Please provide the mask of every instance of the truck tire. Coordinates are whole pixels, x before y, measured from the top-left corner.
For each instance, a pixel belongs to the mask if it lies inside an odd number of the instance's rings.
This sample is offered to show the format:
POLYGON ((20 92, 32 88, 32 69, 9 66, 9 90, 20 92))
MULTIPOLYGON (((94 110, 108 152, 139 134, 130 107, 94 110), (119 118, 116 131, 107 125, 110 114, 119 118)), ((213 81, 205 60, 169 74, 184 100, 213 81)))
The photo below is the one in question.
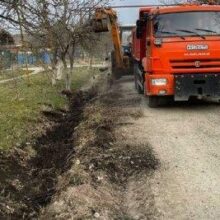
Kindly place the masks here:
POLYGON ((161 97, 155 96, 149 96, 148 99, 148 106, 151 108, 157 108, 159 105, 159 98, 161 97))
MULTIPOLYGON (((144 89, 140 86, 138 82, 138 78, 140 78, 140 76, 138 74, 138 65, 136 62, 134 65, 134 73, 135 83, 135 87, 139 95, 140 94, 144 94, 144 89)), ((139 82, 143 83, 140 81, 139 81, 139 82)))
POLYGON ((135 73, 134 72, 134 77, 135 89, 137 90, 138 89, 137 78, 135 73))
POLYGON ((144 94, 144 90, 141 88, 139 84, 137 84, 137 88, 138 94, 144 94))
POLYGON ((161 106, 166 106, 172 103, 173 101, 173 96, 149 96, 148 106, 152 108, 155 108, 161 106))
POLYGON ((135 84, 135 89, 137 90, 138 94, 144 94, 144 91, 143 90, 138 83, 137 79, 137 75, 135 74, 134 78, 135 84))

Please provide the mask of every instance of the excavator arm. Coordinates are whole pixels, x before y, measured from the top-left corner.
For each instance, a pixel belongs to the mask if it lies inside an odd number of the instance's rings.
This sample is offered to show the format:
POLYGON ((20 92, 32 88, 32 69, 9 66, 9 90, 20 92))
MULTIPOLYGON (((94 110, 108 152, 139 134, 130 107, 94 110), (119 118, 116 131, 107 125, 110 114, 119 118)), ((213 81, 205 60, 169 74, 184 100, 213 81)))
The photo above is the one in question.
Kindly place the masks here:
POLYGON ((110 8, 97 8, 95 14, 93 21, 93 28, 95 32, 106 32, 111 31, 112 39, 114 47, 115 59, 115 64, 117 68, 124 68, 124 59, 121 46, 120 31, 118 24, 118 19, 116 11, 110 8))

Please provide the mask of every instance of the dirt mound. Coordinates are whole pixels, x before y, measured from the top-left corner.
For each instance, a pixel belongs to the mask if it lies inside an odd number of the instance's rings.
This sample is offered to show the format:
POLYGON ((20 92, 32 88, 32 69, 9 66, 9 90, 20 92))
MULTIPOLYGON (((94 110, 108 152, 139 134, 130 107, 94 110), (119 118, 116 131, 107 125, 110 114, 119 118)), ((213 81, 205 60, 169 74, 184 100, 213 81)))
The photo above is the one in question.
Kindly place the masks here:
POLYGON ((157 161, 151 151, 151 149, 144 146, 142 150, 140 146, 117 146, 117 148, 111 148, 110 150, 106 151, 104 155, 100 154, 95 158, 90 161, 90 164, 92 164, 95 171, 104 171, 109 179, 112 183, 121 184, 121 186, 125 185, 128 179, 134 175, 138 175, 142 172, 156 169, 158 164, 157 161))
MULTIPOLYGON (((139 180, 142 175, 150 175, 154 170, 158 168, 159 163, 149 146, 130 146, 121 142, 117 142, 115 131, 119 126, 123 126, 124 118, 129 117, 135 119, 141 116, 140 112, 135 114, 132 110, 128 112, 116 104, 122 96, 117 90, 114 86, 114 91, 104 92, 84 109, 83 120, 75 129, 74 137, 75 141, 75 156, 71 158, 72 162, 72 166, 68 172, 62 176, 58 185, 58 189, 59 193, 55 196, 52 202, 43 212, 41 218, 46 219, 54 218, 59 219, 92 219, 96 218, 105 219, 133 219, 128 210, 127 192, 134 184, 134 179, 139 180)), ((125 102, 130 106, 131 100, 125 102)), ((150 213, 149 209, 147 213, 145 217, 150 213)), ((140 204, 140 200, 136 203, 140 204)))

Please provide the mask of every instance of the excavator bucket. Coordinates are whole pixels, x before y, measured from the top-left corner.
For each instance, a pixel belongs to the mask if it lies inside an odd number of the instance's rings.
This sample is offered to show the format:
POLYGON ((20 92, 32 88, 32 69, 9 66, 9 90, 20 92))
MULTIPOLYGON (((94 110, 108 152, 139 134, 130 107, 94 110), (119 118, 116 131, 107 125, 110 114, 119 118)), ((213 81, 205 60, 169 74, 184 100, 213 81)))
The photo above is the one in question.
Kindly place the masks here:
POLYGON ((97 33, 103 32, 107 32, 109 31, 109 27, 108 23, 109 23, 108 19, 108 15, 104 13, 102 9, 97 9, 96 11, 93 19, 92 22, 93 31, 97 33))
POLYGON ((108 25, 108 21, 107 19, 104 19, 100 20, 93 20, 93 24, 92 24, 94 32, 97 33, 104 32, 108 32, 109 30, 108 25))
POLYGON ((112 40, 114 48, 114 52, 113 50, 111 55, 112 71, 112 75, 114 79, 119 79, 121 76, 126 75, 129 73, 133 73, 133 67, 132 58, 127 55, 123 52, 121 36, 119 35, 122 33, 120 30, 118 22, 117 12, 115 11, 111 8, 96 8, 95 13, 93 17, 92 22, 93 31, 96 32, 106 32, 111 31, 112 36, 112 40))

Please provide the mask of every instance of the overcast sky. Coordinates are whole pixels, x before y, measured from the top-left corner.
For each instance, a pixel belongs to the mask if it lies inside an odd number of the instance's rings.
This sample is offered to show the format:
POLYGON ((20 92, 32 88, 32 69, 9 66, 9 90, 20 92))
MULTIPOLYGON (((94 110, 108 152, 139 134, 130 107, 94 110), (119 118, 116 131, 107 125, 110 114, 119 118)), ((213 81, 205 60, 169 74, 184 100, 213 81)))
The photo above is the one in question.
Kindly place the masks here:
MULTIPOLYGON (((130 9, 122 9, 118 10, 119 20, 122 25, 126 25, 135 24, 136 21, 138 17, 138 11, 137 7, 136 9, 128 8, 130 9)), ((118 5, 116 6, 123 5, 146 5, 159 4, 159 0, 112 0, 111 6, 112 5, 118 5)))

